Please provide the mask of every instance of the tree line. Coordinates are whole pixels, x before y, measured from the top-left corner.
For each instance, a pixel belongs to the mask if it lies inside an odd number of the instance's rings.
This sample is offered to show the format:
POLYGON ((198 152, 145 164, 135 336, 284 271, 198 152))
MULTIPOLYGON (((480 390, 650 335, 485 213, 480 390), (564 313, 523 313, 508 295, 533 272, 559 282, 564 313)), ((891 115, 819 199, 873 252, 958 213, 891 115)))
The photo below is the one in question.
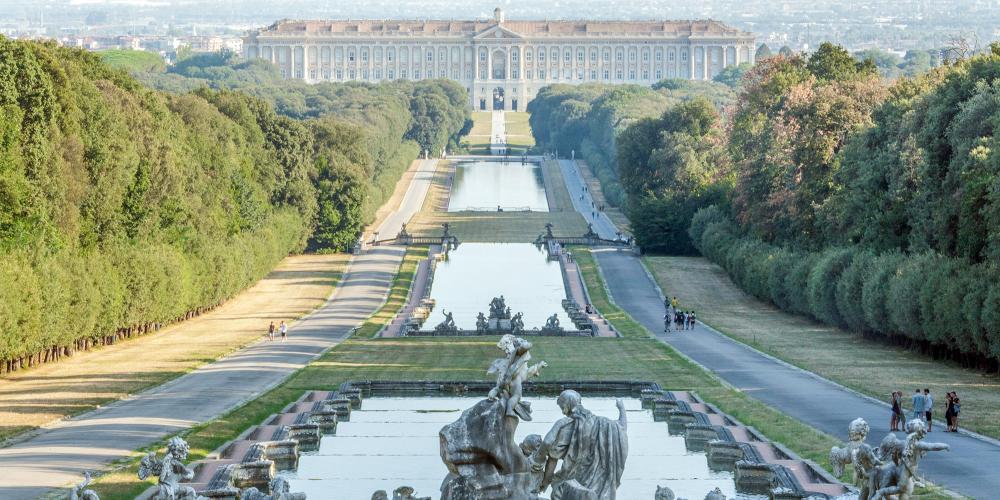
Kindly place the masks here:
POLYGON ((722 266, 744 290, 777 306, 862 335, 914 348, 939 358, 949 358, 980 369, 997 370, 1000 357, 1000 282, 996 263, 1000 253, 1000 158, 996 141, 1000 118, 1000 48, 928 71, 922 75, 885 82, 872 62, 859 62, 839 47, 825 43, 815 54, 765 58, 744 76, 722 148, 734 181, 723 203, 699 211, 688 228, 691 241, 703 255, 722 266))
MULTIPOLYGON (((42 42, 14 41, 0 37, 0 318, 4 318, 5 335, 0 336, 0 373, 53 360, 78 350, 141 334, 216 306, 259 279, 286 255, 308 248, 319 251, 347 249, 418 152, 452 143, 467 125, 464 89, 442 81, 326 88, 314 95, 269 95, 264 91, 197 84, 173 93, 151 89, 128 74, 101 61, 98 55, 42 42), (294 102, 308 102, 301 115, 288 111, 294 102)), ((254 79, 237 67, 234 78, 254 79)))

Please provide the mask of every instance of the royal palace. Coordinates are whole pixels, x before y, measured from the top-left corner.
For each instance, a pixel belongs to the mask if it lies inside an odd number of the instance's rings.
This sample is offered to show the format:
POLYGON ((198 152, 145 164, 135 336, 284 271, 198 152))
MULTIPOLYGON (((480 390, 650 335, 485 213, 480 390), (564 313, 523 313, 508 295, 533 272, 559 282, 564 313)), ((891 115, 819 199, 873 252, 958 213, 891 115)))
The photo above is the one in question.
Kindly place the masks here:
POLYGON ((460 82, 469 91, 471 108, 481 110, 492 109, 523 110, 539 89, 549 84, 622 83, 649 85, 666 78, 708 80, 727 67, 753 61, 755 49, 754 35, 711 20, 683 21, 536 21, 506 20, 503 11, 496 8, 493 19, 469 21, 428 20, 424 21, 379 20, 281 21, 245 36, 243 54, 248 59, 264 58, 276 64, 282 76, 312 82, 335 81, 368 81, 446 78, 460 82))

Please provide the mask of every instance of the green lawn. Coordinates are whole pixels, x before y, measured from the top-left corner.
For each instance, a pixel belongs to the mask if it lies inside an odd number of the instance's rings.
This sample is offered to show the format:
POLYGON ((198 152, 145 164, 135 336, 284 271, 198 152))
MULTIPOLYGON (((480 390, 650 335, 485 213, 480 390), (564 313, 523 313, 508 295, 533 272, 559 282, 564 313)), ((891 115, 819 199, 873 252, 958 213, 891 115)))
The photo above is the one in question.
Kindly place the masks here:
POLYGON ((956 390, 963 400, 961 426, 995 438, 1000 438, 1000 377, 962 368, 952 363, 936 360, 909 350, 862 338, 852 333, 824 325, 804 317, 784 312, 743 292, 729 279, 724 270, 702 258, 682 257, 646 257, 645 261, 666 294, 678 296, 685 308, 696 309, 699 319, 731 337, 767 353, 863 393, 885 401, 894 389, 909 394, 915 389, 929 387, 938 402, 937 414, 943 416, 944 393, 956 390))
POLYGON ((586 234, 587 226, 585 220, 576 212, 509 212, 421 212, 415 215, 407 227, 408 231, 417 236, 436 236, 442 233, 442 224, 446 222, 450 224, 451 232, 463 242, 532 242, 540 235, 545 233, 545 224, 551 222, 555 227, 554 231, 555 235, 578 236, 586 234))
POLYGON ((527 151, 535 146, 534 138, 529 123, 530 114, 526 112, 515 112, 509 111, 505 113, 505 125, 507 136, 507 142, 515 152, 527 151))
POLYGON ((487 111, 476 111, 472 113, 473 126, 468 135, 462 139, 461 144, 467 149, 470 154, 489 154, 489 149, 492 130, 491 112, 487 111))
POLYGON ((546 185, 546 189, 551 211, 575 211, 571 198, 562 175, 562 171, 557 161, 545 161, 542 165, 543 175, 546 185))

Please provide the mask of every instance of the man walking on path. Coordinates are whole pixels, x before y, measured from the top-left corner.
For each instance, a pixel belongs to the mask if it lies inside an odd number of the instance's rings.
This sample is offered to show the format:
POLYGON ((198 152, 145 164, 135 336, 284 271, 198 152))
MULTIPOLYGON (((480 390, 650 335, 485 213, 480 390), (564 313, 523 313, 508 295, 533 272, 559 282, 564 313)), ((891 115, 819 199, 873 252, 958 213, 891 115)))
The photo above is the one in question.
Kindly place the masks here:
POLYGON ((287 326, 286 324, 283 320, 280 324, 280 329, 281 341, 284 342, 286 338, 287 334, 287 326))
POLYGON ((275 329, 275 325, 272 320, 268 328, 268 336, 270 341, 274 340, 275 329))
POLYGON ((912 411, 911 420, 920 419, 925 418, 925 398, 919 389, 917 389, 912 397, 912 403, 913 407, 912 411))
POLYGON ((932 428, 932 418, 933 402, 933 398, 930 392, 929 388, 924 388, 924 404, 925 414, 927 425, 927 432, 931 432, 932 428))

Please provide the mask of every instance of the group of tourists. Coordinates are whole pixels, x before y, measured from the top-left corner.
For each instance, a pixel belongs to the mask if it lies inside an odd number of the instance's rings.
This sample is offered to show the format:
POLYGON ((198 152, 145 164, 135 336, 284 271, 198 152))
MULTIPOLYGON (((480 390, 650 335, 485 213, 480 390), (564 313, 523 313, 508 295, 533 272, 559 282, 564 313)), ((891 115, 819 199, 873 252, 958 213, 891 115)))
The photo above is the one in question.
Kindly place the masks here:
POLYGON ((677 330, 693 330, 696 324, 697 318, 694 310, 685 311, 679 310, 679 302, 676 296, 670 299, 665 301, 665 307, 666 311, 664 315, 664 332, 668 334, 671 330, 671 321, 677 330))
MULTIPOLYGON (((925 421, 927 432, 931 432, 934 400, 929 388, 924 388, 923 391, 917 388, 911 398, 912 409, 910 421, 918 419, 925 421)), ((948 432, 958 432, 958 420, 961 408, 961 403, 956 391, 946 393, 945 410, 945 418, 948 432)), ((906 428, 906 418, 903 411, 903 391, 894 391, 891 396, 892 415, 890 425, 890 431, 899 431, 906 428)))
POLYGON ((280 332, 281 342, 284 342, 287 336, 287 326, 285 321, 281 321, 279 326, 276 328, 275 324, 272 320, 268 328, 268 337, 270 341, 275 341, 275 336, 276 330, 280 332))

